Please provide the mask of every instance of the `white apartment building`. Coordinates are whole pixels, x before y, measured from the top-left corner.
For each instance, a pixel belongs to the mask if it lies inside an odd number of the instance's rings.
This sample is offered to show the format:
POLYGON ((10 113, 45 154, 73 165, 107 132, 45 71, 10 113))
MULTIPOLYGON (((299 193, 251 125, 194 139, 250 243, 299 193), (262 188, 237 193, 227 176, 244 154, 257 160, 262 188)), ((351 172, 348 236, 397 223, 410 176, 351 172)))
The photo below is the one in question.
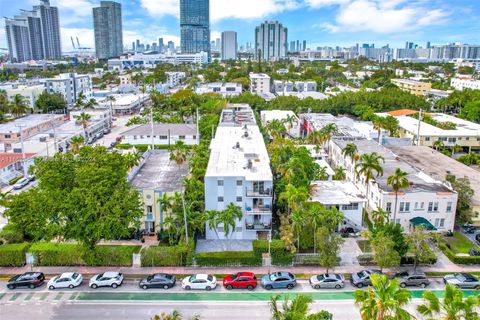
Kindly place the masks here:
POLYGON ((295 93, 312 92, 316 92, 317 90, 317 83, 314 81, 297 81, 295 82, 278 80, 274 80, 273 83, 273 91, 277 94, 288 93, 297 92, 295 93))
POLYGON ((457 90, 462 91, 466 89, 476 90, 480 90, 480 80, 476 80, 470 77, 461 77, 457 78, 452 78, 451 81, 451 86, 457 90))
POLYGON ((262 125, 265 126, 269 123, 274 120, 284 121, 285 128, 286 128, 289 135, 293 137, 300 137, 300 131, 301 123, 299 119, 293 111, 287 110, 262 110, 260 114, 261 118, 262 125), (294 120, 291 123, 285 121, 290 118, 294 120))
POLYGON ((154 67, 158 64, 167 63, 178 65, 179 64, 208 64, 208 55, 206 52, 190 53, 174 53, 168 52, 163 54, 150 54, 136 53, 136 54, 108 60, 108 69, 111 71, 115 70, 120 71, 139 68, 146 69, 156 68, 154 67))
POLYGON ((93 88, 91 79, 90 75, 81 75, 74 73, 65 73, 57 76, 57 77, 45 80, 45 87, 48 93, 61 93, 65 98, 68 105, 72 106, 76 101, 81 92, 88 99, 93 96, 93 88))
POLYGON ((186 73, 184 72, 165 72, 165 73, 167 77, 166 84, 170 86, 171 87, 175 87, 181 84, 182 80, 186 78, 186 73))
POLYGON ((122 136, 123 143, 134 145, 151 145, 152 143, 156 145, 173 145, 178 141, 182 141, 187 145, 194 145, 199 143, 199 134, 195 125, 191 124, 178 124, 158 123, 153 125, 153 140, 152 137, 152 128, 151 124, 146 124, 140 125, 123 133, 122 136))
POLYGON ((250 82, 250 91, 257 94, 270 93, 271 91, 271 83, 270 85, 271 78, 267 74, 259 73, 251 73, 249 74, 250 82))
POLYGON ((241 95, 242 91, 242 86, 240 83, 236 83, 232 82, 226 83, 216 82, 218 83, 210 83, 202 84, 195 90, 197 94, 214 93, 219 94, 223 97, 228 97, 241 95))
POLYGON ((25 100, 30 108, 35 109, 35 103, 38 98, 45 90, 44 85, 34 85, 30 86, 24 85, 19 85, 15 86, 11 86, 5 90, 7 95, 7 99, 11 100, 18 94, 22 96, 25 100))
POLYGON ((313 81, 296 81, 294 85, 295 85, 295 90, 298 92, 316 92, 317 90, 317 82, 313 81))
POLYGON ((453 230, 454 225, 458 194, 448 185, 431 177, 427 173, 420 171, 398 157, 390 150, 371 140, 351 140, 333 139, 330 143, 329 152, 330 160, 337 166, 343 166, 346 170, 348 180, 352 181, 360 191, 367 199, 367 208, 372 211, 380 208, 391 213, 390 218, 407 230, 419 222, 434 230, 442 231, 453 230), (342 151, 348 143, 354 143, 357 147, 359 154, 376 152, 384 158, 385 162, 381 163, 384 173, 370 181, 367 189, 364 177, 355 174, 355 165, 350 158, 346 158, 342 155, 342 151), (409 187, 399 191, 397 206, 395 214, 395 193, 391 186, 387 185, 387 178, 392 175, 397 168, 408 173, 409 187))
MULTIPOLYGON (((254 240, 260 238, 267 239, 271 231, 272 217, 273 178, 269 163, 270 161, 262 135, 256 123, 252 109, 246 104, 230 104, 223 111, 215 136, 210 145, 210 157, 205 177, 205 210, 224 210, 231 202, 241 208, 243 215, 241 219, 237 221, 234 232, 229 235, 230 239, 254 240)), ((227 239, 222 225, 217 227, 217 231, 210 229, 207 221, 206 226, 206 239, 217 239, 217 234, 220 239, 227 239)))
POLYGON ((273 89, 274 93, 279 94, 287 92, 294 92, 294 83, 290 81, 274 80, 273 83, 273 89))

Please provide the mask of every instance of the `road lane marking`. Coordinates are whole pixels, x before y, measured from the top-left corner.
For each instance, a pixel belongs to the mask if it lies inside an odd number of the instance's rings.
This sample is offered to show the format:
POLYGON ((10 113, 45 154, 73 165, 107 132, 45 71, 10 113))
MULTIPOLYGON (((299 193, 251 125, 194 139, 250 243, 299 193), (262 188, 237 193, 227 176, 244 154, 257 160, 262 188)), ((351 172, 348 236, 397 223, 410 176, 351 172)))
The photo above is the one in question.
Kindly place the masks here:
POLYGON ((20 295, 23 295, 20 293, 15 293, 10 297, 9 301, 12 302, 16 300, 20 295))

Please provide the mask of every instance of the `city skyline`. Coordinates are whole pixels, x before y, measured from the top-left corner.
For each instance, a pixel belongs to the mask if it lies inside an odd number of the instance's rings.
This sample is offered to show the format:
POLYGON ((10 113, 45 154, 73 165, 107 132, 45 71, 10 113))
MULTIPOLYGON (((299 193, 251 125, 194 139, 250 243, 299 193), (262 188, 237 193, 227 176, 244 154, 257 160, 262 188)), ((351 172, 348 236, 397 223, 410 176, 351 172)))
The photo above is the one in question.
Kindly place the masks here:
MULTIPOLYGON (((289 39, 306 39, 309 48, 314 49, 318 46, 352 46, 356 43, 376 43, 379 47, 388 44, 392 47, 403 47, 407 40, 423 45, 429 40, 432 45, 456 42, 475 44, 478 40, 480 29, 475 23, 480 18, 480 8, 476 8, 473 0, 461 0, 451 4, 444 0, 420 1, 388 0, 379 4, 378 0, 258 0, 249 5, 250 0, 239 2, 211 0, 211 39, 220 38, 220 32, 227 30, 237 31, 239 46, 247 42, 253 42, 255 26, 266 20, 277 20, 289 29, 289 39), (356 12, 364 12, 360 17, 356 12)), ((124 9, 124 44, 129 45, 138 38, 145 43, 157 42, 159 37, 163 37, 165 42, 174 41, 176 45, 180 44, 179 11, 179 0, 139 0, 131 1, 119 0, 124 9)), ((70 36, 79 37, 82 46, 94 48, 92 8, 99 5, 100 1, 84 0, 77 1, 69 0, 60 1, 52 0, 51 4, 59 7, 63 51, 72 51, 70 36)), ((17 14, 19 9, 27 8, 39 1, 31 0, 17 0, 14 7, 4 1, 0 2, 0 10, 4 16, 12 17, 17 14)), ((7 48, 4 21, 0 29, 0 48, 7 48)))

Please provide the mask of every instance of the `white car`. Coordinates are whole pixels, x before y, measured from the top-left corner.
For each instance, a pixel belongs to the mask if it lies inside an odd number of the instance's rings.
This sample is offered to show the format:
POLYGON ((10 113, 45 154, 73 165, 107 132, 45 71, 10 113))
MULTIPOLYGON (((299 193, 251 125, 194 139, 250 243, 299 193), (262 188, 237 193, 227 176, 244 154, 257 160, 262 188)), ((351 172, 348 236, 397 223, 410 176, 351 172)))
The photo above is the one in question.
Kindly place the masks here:
POLYGON ((211 275, 205 274, 194 274, 194 275, 184 278, 182 282, 182 288, 186 290, 196 289, 201 290, 205 290, 209 291, 216 288, 217 284, 216 279, 216 277, 211 275))
POLYGON ((14 184, 13 189, 18 190, 23 188, 29 184, 30 180, 27 178, 23 178, 19 180, 14 184))
POLYGON ((48 290, 53 290, 59 288, 68 288, 72 289, 81 285, 83 281, 83 276, 80 274, 71 272, 67 272, 53 278, 48 281, 47 286, 48 290))
POLYGON ((98 274, 96 275, 91 278, 89 282, 89 287, 95 289, 99 287, 106 286, 114 288, 116 288, 122 284, 124 279, 123 274, 118 272, 104 272, 106 273, 98 274))

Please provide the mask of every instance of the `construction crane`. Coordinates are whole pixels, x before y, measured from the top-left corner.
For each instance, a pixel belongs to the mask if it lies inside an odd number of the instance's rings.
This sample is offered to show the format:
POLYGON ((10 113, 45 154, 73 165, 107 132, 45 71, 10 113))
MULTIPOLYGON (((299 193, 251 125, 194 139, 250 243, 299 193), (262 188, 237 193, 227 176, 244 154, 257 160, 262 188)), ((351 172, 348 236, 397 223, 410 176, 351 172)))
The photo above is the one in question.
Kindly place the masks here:
POLYGON ((74 50, 75 48, 76 50, 75 44, 73 38, 74 37, 69 37, 71 38, 71 42, 74 50))

